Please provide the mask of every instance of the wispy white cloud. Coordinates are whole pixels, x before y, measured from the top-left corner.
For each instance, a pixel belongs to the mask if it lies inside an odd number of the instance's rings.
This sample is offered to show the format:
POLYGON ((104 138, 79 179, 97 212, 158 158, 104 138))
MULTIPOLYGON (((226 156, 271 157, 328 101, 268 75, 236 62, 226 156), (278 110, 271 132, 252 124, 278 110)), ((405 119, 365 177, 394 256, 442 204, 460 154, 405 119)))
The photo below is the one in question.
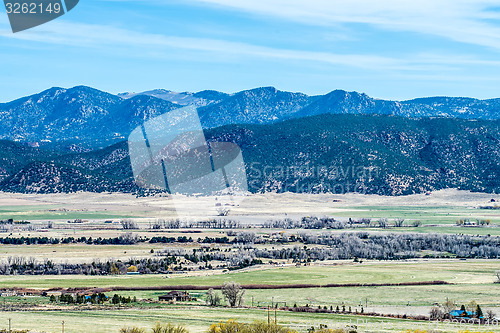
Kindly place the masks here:
POLYGON ((360 23, 397 31, 413 32, 437 36, 459 42, 485 46, 500 50, 500 12, 494 10, 500 3, 496 0, 364 0, 272 0, 193 0, 194 2, 218 6, 295 21, 313 25, 330 25, 342 23, 360 23))
POLYGON ((95 48, 101 50, 111 49, 117 47, 125 47, 130 50, 134 49, 144 57, 158 57, 163 53, 168 56, 168 49, 179 49, 218 54, 224 57, 230 56, 241 57, 254 57, 281 60, 301 60, 362 68, 369 68, 411 70, 416 68, 399 59, 375 55, 353 54, 342 54, 275 48, 256 45, 240 42, 236 42, 214 39, 171 36, 133 31, 112 26, 72 23, 64 21, 51 22, 38 29, 29 30, 19 34, 12 34, 3 23, 0 16, 0 37, 21 40, 44 43, 66 45, 84 48, 95 48))
MULTIPOLYGON (((500 67, 500 61, 484 60, 469 55, 421 53, 398 58, 378 55, 365 50, 361 53, 344 54, 328 52, 269 47, 248 43, 206 38, 172 36, 131 30, 108 25, 87 24, 58 20, 22 33, 12 34, 8 26, 8 20, 6 14, 0 14, 0 37, 31 42, 69 46, 79 48, 94 49, 98 52, 109 52, 124 56, 158 59, 171 57, 172 50, 182 50, 181 55, 192 50, 200 60, 213 61, 223 61, 230 58, 240 61, 244 59, 253 59, 285 61, 302 61, 344 67, 358 68, 375 71, 413 72, 454 71, 465 65, 493 66, 500 67)), ((196 0, 214 4, 235 7, 244 10, 281 16, 290 19, 326 24, 344 22, 362 22, 393 27, 402 26, 406 29, 410 29, 409 21, 413 20, 417 31, 417 20, 430 27, 429 13, 435 13, 429 7, 438 10, 439 6, 428 0, 422 0, 419 6, 412 4, 413 12, 400 3, 407 0, 377 0, 378 7, 368 0, 351 0, 341 5, 338 0, 312 0, 309 6, 304 6, 305 1, 291 0, 275 0, 267 2, 260 0, 249 1, 231 0, 196 0), (383 7, 392 4, 392 12, 383 7), (427 16, 426 23, 420 19, 427 16), (430 7, 423 6, 424 2, 430 7)), ((457 14, 448 13, 447 16, 458 17, 462 10, 455 6, 449 9, 457 14)), ((497 37, 493 32, 489 34, 494 41, 500 34, 500 30, 497 37)), ((465 6, 469 1, 454 0, 465 6)), ((474 12, 477 17, 485 12, 474 12)), ((488 1, 476 0, 482 4, 488 1)))

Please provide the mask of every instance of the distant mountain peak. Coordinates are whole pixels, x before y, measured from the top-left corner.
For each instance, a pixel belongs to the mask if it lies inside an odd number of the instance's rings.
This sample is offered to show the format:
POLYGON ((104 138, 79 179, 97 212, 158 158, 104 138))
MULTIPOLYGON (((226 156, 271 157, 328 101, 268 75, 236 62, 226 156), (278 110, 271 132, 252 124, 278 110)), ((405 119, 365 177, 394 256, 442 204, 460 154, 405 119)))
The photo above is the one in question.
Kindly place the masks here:
POLYGON ((500 99, 483 100, 461 97, 428 97, 399 102, 372 98, 364 93, 336 89, 325 95, 311 96, 298 92, 283 91, 271 86, 251 89, 229 94, 213 90, 205 90, 198 92, 177 92, 165 89, 156 89, 138 93, 122 93, 117 96, 86 86, 78 86, 70 88, 54 87, 33 95, 25 97, 6 103, 0 103, 0 139, 16 140, 26 142, 57 141, 66 140, 89 141, 98 144, 127 137, 131 129, 148 119, 185 105, 197 106, 203 127, 210 128, 233 124, 268 124, 296 118, 301 118, 326 114, 372 114, 401 116, 409 118, 440 117, 493 120, 500 119, 500 99))
POLYGON ((277 93, 279 90, 273 86, 268 86, 266 87, 260 87, 248 90, 246 91, 263 91, 268 92, 277 93))
POLYGON ((210 94, 206 94, 204 95, 199 93, 197 94, 190 92, 177 92, 169 90, 163 89, 156 89, 137 93, 121 93, 117 95, 121 98, 125 99, 129 99, 138 96, 143 95, 150 96, 164 100, 181 106, 194 105, 200 107, 208 105, 220 101, 219 95, 218 97, 215 91, 210 94), (210 97, 216 97, 213 99, 210 97))

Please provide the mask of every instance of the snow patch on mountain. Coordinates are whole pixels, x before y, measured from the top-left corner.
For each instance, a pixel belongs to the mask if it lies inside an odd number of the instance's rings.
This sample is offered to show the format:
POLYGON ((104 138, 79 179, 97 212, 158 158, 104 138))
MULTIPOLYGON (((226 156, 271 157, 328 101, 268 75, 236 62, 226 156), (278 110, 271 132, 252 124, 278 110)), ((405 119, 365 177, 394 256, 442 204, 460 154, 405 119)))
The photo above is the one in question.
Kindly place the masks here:
POLYGON ((176 92, 168 90, 162 89, 152 90, 138 93, 130 92, 120 93, 116 95, 124 99, 129 99, 134 97, 143 95, 150 96, 171 102, 172 103, 182 106, 193 105, 200 107, 206 106, 219 101, 217 100, 213 100, 197 97, 196 98, 195 93, 187 92, 176 92))

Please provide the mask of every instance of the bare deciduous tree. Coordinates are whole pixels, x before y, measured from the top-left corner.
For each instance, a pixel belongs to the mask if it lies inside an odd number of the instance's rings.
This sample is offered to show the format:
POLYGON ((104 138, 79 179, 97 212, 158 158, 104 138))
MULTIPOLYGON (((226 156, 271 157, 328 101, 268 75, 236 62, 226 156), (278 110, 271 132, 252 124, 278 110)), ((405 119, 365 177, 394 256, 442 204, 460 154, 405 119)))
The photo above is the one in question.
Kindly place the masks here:
POLYGON ((124 230, 140 229, 139 228, 137 224, 137 223, 129 219, 124 219, 126 220, 121 220, 120 222, 124 230))
POLYGON ((207 304, 214 307, 219 306, 220 306, 222 302, 221 297, 217 292, 215 292, 213 288, 211 288, 208 290, 207 297, 207 304))
POLYGON ((455 305, 453 301, 449 300, 447 300, 442 306, 445 318, 446 317, 450 317, 450 312, 454 310, 455 309, 455 305))
POLYGON ((150 222, 150 229, 156 230, 160 230, 161 229, 163 225, 163 221, 161 220, 155 220, 157 221, 150 222))
POLYGON ((394 221, 394 226, 397 227, 403 227, 405 220, 406 219, 400 218, 396 218, 394 221))
POLYGON ((490 320, 491 320, 495 319, 496 313, 491 310, 489 310, 485 313, 487 314, 487 318, 490 320))
POLYGON ((477 309, 478 305, 476 301, 473 300, 469 302, 466 307, 466 310, 470 312, 475 312, 477 309))
POLYGON ((243 300, 243 296, 246 290, 242 289, 242 288, 240 284, 235 282, 225 282, 222 288, 222 293, 228 302, 231 307, 239 306, 242 304, 243 300))
POLYGON ((386 218, 380 218, 377 222, 380 228, 385 228, 387 227, 388 219, 386 218))
POLYGON ((362 223, 367 226, 370 226, 371 222, 371 219, 369 218, 363 218, 359 221, 362 223))
POLYGON ((227 216, 229 214, 230 210, 229 208, 225 207, 218 207, 217 210, 218 216, 227 216))
POLYGON ((436 307, 432 307, 430 311, 430 319, 433 320, 437 320, 442 319, 444 315, 443 311, 440 308, 436 307))
POLYGON ((262 241, 261 237, 254 232, 247 231, 241 231, 243 232, 238 232, 237 231, 235 240, 237 243, 246 244, 253 244, 262 242, 262 241))

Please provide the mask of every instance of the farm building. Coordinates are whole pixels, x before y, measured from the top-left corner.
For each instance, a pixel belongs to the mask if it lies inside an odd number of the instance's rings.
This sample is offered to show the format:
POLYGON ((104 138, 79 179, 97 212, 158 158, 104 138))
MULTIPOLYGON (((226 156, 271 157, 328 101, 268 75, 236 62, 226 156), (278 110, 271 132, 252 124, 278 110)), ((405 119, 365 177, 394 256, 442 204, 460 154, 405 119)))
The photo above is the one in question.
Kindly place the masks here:
POLYGON ((62 293, 61 291, 48 291, 44 293, 44 296, 50 297, 51 296, 59 297, 63 294, 62 293))
MULTIPOLYGON (((454 310, 450 312, 450 316, 453 318, 475 318, 477 317, 477 313, 476 312, 460 310, 454 310)), ((483 315, 478 318, 483 319, 483 315)))
POLYGON ((94 298, 97 300, 101 300, 101 296, 103 297, 102 301, 107 301, 109 299, 108 296, 104 295, 94 294, 92 295, 84 295, 84 299, 87 301, 91 301, 93 297, 94 298))
POLYGON ((183 291, 172 291, 167 294, 162 296, 159 296, 159 300, 162 301, 191 301, 192 299, 192 297, 187 292, 183 291))
POLYGON ((14 291, 4 291, 1 293, 1 297, 7 297, 18 296, 18 293, 14 291))

